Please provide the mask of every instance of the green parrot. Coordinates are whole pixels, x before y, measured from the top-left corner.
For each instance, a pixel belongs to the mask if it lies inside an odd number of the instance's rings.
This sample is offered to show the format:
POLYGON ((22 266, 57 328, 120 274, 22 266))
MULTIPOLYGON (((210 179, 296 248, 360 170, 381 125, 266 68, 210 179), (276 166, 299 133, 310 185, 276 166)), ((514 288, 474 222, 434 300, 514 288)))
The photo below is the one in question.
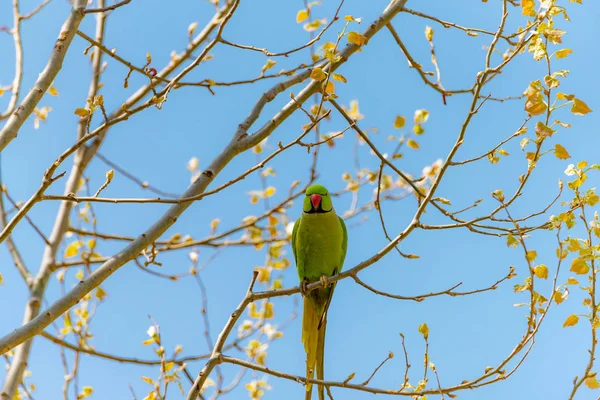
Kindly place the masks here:
MULTIPOLYGON (((335 282, 330 286, 313 290, 306 294, 306 285, 320 280, 326 283, 326 279, 340 272, 345 259, 347 247, 347 230, 343 219, 336 214, 334 210, 331 197, 324 186, 316 184, 309 187, 306 191, 303 206, 302 216, 295 223, 292 235, 292 247, 304 299, 304 306, 302 328, 302 340, 307 355, 306 364, 306 377, 312 380, 316 363, 317 379, 323 380, 324 348, 327 314, 335 286, 335 282)), ((312 384, 307 382, 305 399, 310 400, 312 393, 312 384)), ((323 386, 318 386, 319 400, 325 399, 323 386)))

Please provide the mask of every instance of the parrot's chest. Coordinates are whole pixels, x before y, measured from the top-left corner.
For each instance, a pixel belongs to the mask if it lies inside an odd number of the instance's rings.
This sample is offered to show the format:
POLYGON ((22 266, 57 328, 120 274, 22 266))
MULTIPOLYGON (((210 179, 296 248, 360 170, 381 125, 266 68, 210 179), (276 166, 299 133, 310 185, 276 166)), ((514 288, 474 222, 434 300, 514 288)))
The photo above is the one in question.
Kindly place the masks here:
POLYGON ((343 234, 340 222, 336 215, 332 215, 333 218, 319 218, 320 216, 303 221, 299 228, 298 237, 298 246, 301 250, 305 277, 312 281, 317 280, 323 275, 331 276, 335 270, 339 271, 341 269, 342 247, 343 234))

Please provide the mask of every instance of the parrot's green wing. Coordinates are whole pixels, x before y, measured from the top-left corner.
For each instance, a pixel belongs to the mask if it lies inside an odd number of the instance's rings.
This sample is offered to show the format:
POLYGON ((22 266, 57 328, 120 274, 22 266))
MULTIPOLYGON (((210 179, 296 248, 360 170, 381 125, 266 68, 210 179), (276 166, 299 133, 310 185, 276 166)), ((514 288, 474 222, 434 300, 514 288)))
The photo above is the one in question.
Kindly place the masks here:
MULTIPOLYGON (((347 229, 343 218, 338 217, 343 231, 342 248, 341 261, 340 259, 339 269, 334 270, 333 275, 338 274, 341 270, 343 266, 345 259, 347 251, 347 243, 348 239, 347 234, 347 229)), ((319 323, 318 328, 320 329, 326 319, 327 313, 333 294, 337 282, 334 282, 330 287, 329 295, 325 306, 323 314, 319 323)))
POLYGON ((300 223, 300 219, 298 219, 294 224, 292 235, 292 239, 291 241, 293 253, 295 261, 296 265, 297 264, 297 260, 296 241, 296 236, 300 223))
POLYGON ((340 268, 342 267, 346 256, 347 250, 347 244, 348 240, 347 229, 344 221, 342 217, 338 217, 342 227, 343 232, 342 251, 342 255, 340 263, 340 268))

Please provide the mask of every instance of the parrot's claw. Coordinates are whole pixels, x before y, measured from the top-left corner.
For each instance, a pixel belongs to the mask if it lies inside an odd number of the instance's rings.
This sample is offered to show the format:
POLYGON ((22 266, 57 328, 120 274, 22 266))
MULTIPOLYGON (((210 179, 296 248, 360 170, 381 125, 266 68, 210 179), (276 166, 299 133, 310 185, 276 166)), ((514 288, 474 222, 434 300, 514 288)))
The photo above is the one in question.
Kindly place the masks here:
POLYGON ((321 275, 320 280, 320 281, 324 288, 327 288, 329 285, 328 277, 325 275, 321 275))
POLYGON ((309 282, 305 280, 303 280, 300 284, 300 291, 303 297, 306 297, 308 292, 307 289, 307 285, 308 287, 309 282))

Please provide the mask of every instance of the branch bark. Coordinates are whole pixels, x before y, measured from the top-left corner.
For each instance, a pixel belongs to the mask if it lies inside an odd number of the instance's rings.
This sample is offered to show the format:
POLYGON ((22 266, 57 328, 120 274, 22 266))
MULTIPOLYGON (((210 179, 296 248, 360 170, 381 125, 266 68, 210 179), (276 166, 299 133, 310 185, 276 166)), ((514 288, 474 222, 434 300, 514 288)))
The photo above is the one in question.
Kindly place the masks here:
POLYGON ((73 2, 73 6, 69 16, 63 25, 49 60, 46 66, 40 75, 38 79, 23 101, 12 114, 0 132, 0 152, 2 152, 11 141, 16 138, 21 127, 31 114, 50 86, 61 69, 65 56, 82 20, 84 17, 84 12, 87 2, 86 0, 77 0, 73 2))

